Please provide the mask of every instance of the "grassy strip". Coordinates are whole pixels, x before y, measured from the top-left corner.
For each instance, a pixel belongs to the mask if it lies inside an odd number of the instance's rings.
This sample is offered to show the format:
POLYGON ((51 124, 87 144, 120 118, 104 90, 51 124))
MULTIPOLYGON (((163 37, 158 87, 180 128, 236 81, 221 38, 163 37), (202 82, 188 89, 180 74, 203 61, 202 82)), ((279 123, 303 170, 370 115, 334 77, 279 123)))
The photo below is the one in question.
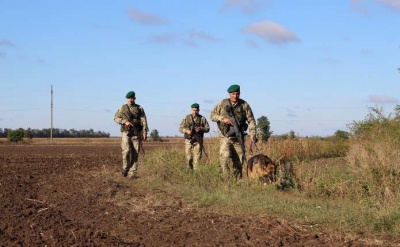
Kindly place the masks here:
POLYGON ((144 162, 146 167, 143 171, 143 176, 137 183, 150 189, 164 190, 168 193, 181 195, 186 203, 196 207, 206 207, 210 211, 226 214, 239 215, 262 215, 283 218, 289 220, 295 220, 304 226, 323 229, 328 228, 349 233, 382 234, 389 234, 396 235, 399 231, 399 207, 394 204, 390 207, 381 208, 372 198, 361 194, 362 187, 356 178, 357 174, 350 170, 344 158, 332 158, 314 161, 301 162, 296 164, 297 176, 297 187, 286 190, 279 190, 276 185, 263 185, 255 183, 250 183, 247 179, 237 180, 224 180, 219 173, 219 168, 216 164, 204 163, 199 171, 195 172, 186 169, 183 152, 172 150, 155 150, 145 156, 144 162))

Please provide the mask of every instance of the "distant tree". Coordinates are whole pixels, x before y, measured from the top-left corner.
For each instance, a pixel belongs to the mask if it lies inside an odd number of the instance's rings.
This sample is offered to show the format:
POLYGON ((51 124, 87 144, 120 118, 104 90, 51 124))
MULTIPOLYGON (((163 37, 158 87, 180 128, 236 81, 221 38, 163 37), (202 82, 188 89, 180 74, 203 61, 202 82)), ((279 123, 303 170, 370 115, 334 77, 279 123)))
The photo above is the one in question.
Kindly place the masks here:
POLYGON ((341 130, 337 130, 334 134, 335 137, 342 140, 348 140, 350 136, 350 133, 346 131, 341 130))
POLYGON ((150 139, 151 137, 152 141, 160 141, 161 139, 159 135, 159 134, 158 130, 154 129, 153 129, 150 134, 150 139))
MULTIPOLYGON (((54 128, 52 134, 53 137, 60 138, 91 138, 110 137, 110 134, 105 132, 99 131, 94 131, 93 129, 85 130, 73 130, 75 129, 68 130, 56 128, 54 128)), ((29 129, 18 128, 20 129, 17 129, 21 131, 25 134, 22 136, 26 139, 37 138, 49 138, 50 136, 50 129, 41 129, 43 130, 27 128, 29 129)), ((8 137, 8 133, 13 130, 11 129, 6 129, 8 128, 1 129, 0 127, 0 137, 8 137)))
POLYGON ((369 112, 365 119, 361 121, 353 121, 353 123, 349 125, 349 129, 353 132, 351 133, 356 136, 367 135, 373 131, 375 129, 379 129, 380 126, 382 126, 389 121, 389 117, 386 116, 382 107, 369 107, 369 112))
POLYGON ((399 120, 400 120, 400 105, 396 104, 395 108, 394 109, 394 119, 399 120))
POLYGON ((32 139, 31 131, 29 127, 28 130, 23 130, 23 134, 24 132, 23 137, 23 138, 30 139, 32 139))
POLYGON ((360 137, 371 140, 375 138, 380 140, 386 136, 394 141, 394 143, 400 143, 400 106, 396 105, 394 109, 394 113, 385 114, 385 113, 382 107, 369 107, 369 113, 364 120, 358 121, 354 121, 351 125, 347 125, 351 131, 351 135, 356 138, 360 137))
POLYGON ((7 135, 7 139, 11 142, 15 142, 17 143, 18 141, 22 141, 24 136, 24 130, 18 129, 17 130, 13 130, 9 131, 7 135))
POLYGON ((261 116, 261 117, 257 119, 257 134, 258 132, 260 136, 261 134, 261 140, 265 142, 269 141, 268 140, 271 136, 273 132, 271 131, 270 130, 270 122, 266 116, 261 116))
POLYGON ((276 134, 276 138, 283 140, 287 140, 288 139, 288 135, 286 132, 285 134, 277 135, 276 134))
POLYGON ((296 137, 296 135, 294 131, 292 130, 291 129, 288 135, 288 138, 291 139, 295 139, 296 137))
POLYGON ((3 131, 3 137, 7 137, 8 136, 8 132, 12 130, 8 128, 4 128, 3 131))

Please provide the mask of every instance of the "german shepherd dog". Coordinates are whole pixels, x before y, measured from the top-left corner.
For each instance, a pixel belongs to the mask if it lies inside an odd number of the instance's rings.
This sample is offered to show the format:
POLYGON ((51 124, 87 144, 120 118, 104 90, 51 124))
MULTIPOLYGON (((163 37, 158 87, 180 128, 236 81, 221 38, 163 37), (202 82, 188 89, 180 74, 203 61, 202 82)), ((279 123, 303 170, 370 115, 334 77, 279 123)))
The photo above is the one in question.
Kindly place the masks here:
POLYGON ((275 170, 276 166, 272 160, 266 155, 260 154, 256 154, 258 155, 253 156, 248 160, 247 165, 247 177, 251 179, 257 179, 265 184, 271 184, 271 183, 276 181, 275 174, 275 170))

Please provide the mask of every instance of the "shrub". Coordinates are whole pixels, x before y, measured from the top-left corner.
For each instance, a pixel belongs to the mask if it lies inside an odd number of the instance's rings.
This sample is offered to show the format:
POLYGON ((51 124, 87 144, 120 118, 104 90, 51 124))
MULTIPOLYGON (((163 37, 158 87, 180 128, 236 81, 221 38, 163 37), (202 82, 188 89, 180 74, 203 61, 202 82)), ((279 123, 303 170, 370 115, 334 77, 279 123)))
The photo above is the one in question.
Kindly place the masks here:
POLYGON ((9 141, 10 142, 15 142, 17 143, 18 141, 22 141, 24 137, 24 131, 20 129, 16 129, 18 130, 13 130, 8 132, 7 137, 7 138, 9 141))
POLYGON ((347 158, 349 162, 359 173, 360 184, 368 187, 368 196, 378 202, 379 207, 384 208, 390 207, 400 196, 400 162, 400 153, 396 151, 400 149, 400 119, 397 113, 393 116, 390 114, 386 116, 381 108, 370 108, 370 113, 363 121, 355 122, 350 126, 353 134, 347 158))
POLYGON ((161 141, 161 138, 160 138, 158 130, 154 129, 155 130, 152 130, 150 134, 150 139, 151 137, 152 141, 161 141))

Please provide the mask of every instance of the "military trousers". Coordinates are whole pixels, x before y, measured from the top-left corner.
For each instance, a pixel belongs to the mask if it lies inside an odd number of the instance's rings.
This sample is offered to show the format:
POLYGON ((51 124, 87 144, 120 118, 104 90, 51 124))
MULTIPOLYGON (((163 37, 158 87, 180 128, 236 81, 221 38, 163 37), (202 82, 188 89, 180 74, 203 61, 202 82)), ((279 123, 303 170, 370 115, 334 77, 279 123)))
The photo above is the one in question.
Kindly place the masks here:
POLYGON ((121 144, 122 154, 122 169, 127 171, 130 176, 137 172, 138 166, 139 150, 140 146, 139 144, 139 140, 136 136, 132 136, 127 133, 130 133, 126 131, 122 132, 122 140, 121 144))
POLYGON ((186 163, 189 169, 198 170, 199 166, 199 161, 200 161, 202 156, 202 152, 200 143, 197 143, 191 144, 189 139, 185 139, 185 149, 186 163))
POLYGON ((242 149, 237 139, 236 138, 222 137, 220 139, 220 149, 219 154, 221 170, 224 175, 229 176, 233 176, 241 179, 243 174, 242 170, 244 165, 245 158, 245 154, 242 149))

